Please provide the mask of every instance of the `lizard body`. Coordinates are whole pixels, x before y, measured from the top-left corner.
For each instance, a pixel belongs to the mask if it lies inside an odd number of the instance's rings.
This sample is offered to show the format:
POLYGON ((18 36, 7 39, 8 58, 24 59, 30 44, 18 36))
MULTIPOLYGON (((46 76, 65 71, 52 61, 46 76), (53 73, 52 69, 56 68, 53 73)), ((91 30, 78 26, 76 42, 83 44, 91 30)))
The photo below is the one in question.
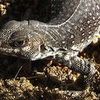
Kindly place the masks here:
POLYGON ((49 23, 44 23, 37 21, 31 20, 18 22, 20 21, 11 21, 4 25, 2 29, 0 31, 0 52, 5 54, 14 55, 20 57, 21 57, 32 60, 42 59, 51 56, 57 61, 63 63, 61 64, 65 65, 74 70, 81 73, 81 74, 85 74, 92 77, 95 72, 95 69, 93 65, 89 62, 82 59, 77 56, 80 50, 82 50, 88 45, 92 42, 93 38, 96 34, 100 32, 100 0, 58 0, 60 1, 55 0, 51 0, 51 9, 55 8, 55 11, 52 10, 53 18, 49 23), (57 7, 54 3, 58 2, 58 9, 57 7), (56 12, 58 12, 59 10, 59 14, 55 17, 56 12))

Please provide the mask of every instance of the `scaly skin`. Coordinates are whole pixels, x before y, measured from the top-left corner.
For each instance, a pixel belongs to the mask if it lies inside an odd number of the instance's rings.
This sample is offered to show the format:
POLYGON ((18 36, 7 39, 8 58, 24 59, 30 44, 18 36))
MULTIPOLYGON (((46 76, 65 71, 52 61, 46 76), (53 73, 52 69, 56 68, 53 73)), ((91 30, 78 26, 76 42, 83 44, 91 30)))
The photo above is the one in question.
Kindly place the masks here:
POLYGON ((16 56, 32 60, 42 59, 51 56, 53 57, 53 59, 69 67, 69 68, 81 73, 81 74, 85 74, 89 77, 85 80, 89 82, 95 72, 95 67, 89 62, 82 59, 77 56, 79 51, 82 50, 88 45, 92 42, 93 38, 96 34, 100 32, 100 0, 55 0, 51 0, 51 7, 52 19, 48 24, 37 21, 32 20, 28 21, 20 21, 22 22, 15 21, 11 21, 5 24, 1 30, 0 31, 0 52, 3 54, 7 54, 16 56), (59 14, 57 16, 56 14, 59 10, 59 14))

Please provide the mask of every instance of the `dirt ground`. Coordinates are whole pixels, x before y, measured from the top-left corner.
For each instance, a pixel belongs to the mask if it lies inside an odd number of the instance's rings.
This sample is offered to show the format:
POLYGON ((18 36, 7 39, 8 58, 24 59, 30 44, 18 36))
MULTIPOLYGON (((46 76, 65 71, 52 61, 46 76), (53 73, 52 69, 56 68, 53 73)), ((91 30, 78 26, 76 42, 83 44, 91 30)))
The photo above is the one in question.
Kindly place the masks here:
MULTIPOLYGON (((97 71, 96 72, 92 83, 90 87, 87 87, 86 83, 84 83, 84 78, 80 76, 80 74, 71 70, 66 67, 68 66, 63 66, 60 64, 56 62, 47 60, 46 59, 33 62, 26 60, 10 56, 4 55, 0 55, 0 100, 52 100, 99 100, 100 98, 100 32, 94 39, 92 43, 86 48, 82 51, 80 51, 79 56, 84 59, 89 60, 95 67, 97 71), (72 86, 70 89, 67 89, 67 85, 75 86, 75 87, 74 91, 72 86)), ((2 28, 3 24, 11 20, 18 20, 18 21, 31 19, 38 20, 44 22, 49 22, 51 18, 50 11, 50 0, 0 0, 0 28, 2 28)))

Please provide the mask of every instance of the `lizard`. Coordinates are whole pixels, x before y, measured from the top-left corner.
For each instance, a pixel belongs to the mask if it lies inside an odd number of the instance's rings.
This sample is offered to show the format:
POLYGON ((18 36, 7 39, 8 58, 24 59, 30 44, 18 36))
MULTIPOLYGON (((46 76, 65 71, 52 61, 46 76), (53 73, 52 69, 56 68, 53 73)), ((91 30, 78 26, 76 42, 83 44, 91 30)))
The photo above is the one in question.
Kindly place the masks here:
POLYGON ((87 76, 86 80, 89 85, 91 81, 95 72, 95 68, 93 64, 92 64, 88 61, 78 57, 78 53, 91 43, 96 34, 100 32, 100 0, 55 0, 51 0, 51 11, 52 17, 53 17, 49 23, 44 23, 39 21, 33 20, 28 20, 20 21, 12 20, 8 22, 1 28, 0 33, 0 53, 19 57, 33 61, 35 61, 39 59, 43 59, 49 57, 56 61, 61 63, 71 69, 75 71, 80 73, 82 75, 87 75, 87 76), (55 13, 59 12, 57 15, 55 13), (52 15, 56 15, 56 17, 54 16, 52 15))

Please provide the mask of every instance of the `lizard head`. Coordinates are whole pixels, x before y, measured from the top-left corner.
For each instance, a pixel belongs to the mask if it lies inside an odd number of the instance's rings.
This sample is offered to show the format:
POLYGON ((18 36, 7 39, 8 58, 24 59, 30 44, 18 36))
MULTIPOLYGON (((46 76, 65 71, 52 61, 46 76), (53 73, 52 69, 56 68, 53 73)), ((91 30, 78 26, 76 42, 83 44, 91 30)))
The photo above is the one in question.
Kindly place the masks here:
MULTIPOLYGON (((38 33, 34 28, 31 28, 31 25, 29 25, 28 21, 19 22, 15 21, 11 21, 7 23, 6 23, 2 29, 1 28, 0 35, 0 53, 2 54, 14 56, 20 57, 32 60, 35 60, 40 58, 40 53, 45 49, 43 45, 43 40, 42 40, 40 35, 38 33)), ((34 24, 36 23, 35 21, 34 24)))

